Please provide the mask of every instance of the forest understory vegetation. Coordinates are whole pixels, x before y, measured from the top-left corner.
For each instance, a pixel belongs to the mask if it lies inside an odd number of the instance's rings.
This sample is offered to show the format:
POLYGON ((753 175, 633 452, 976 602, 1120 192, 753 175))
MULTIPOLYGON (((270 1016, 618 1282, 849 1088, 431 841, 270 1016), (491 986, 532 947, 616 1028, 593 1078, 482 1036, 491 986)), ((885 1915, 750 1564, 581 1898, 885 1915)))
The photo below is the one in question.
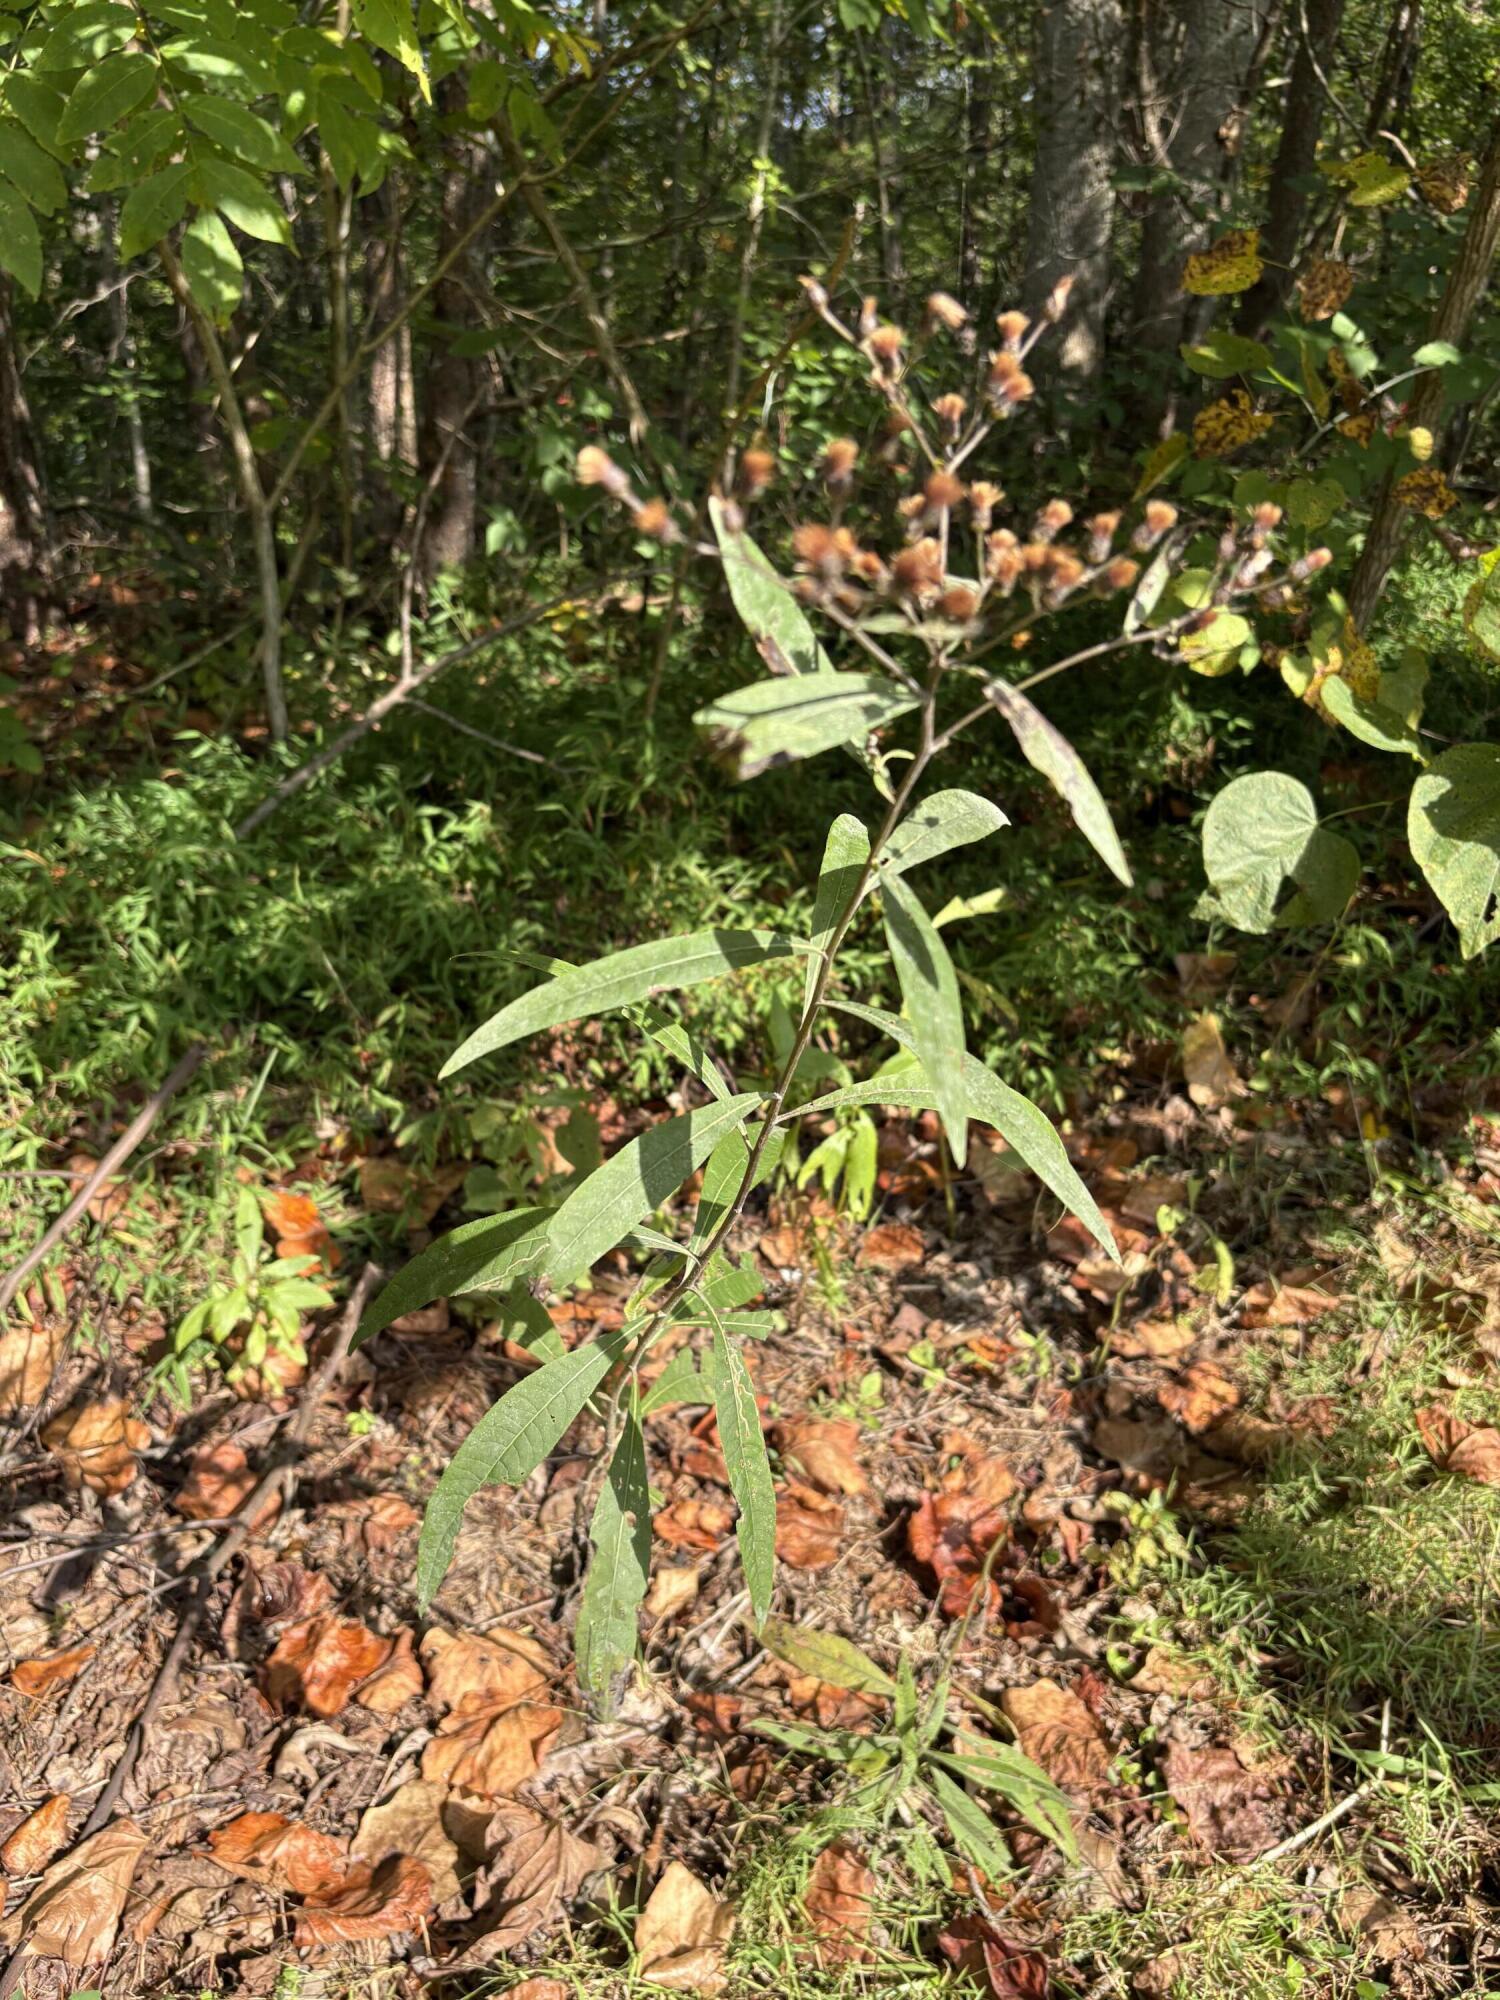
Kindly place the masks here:
POLYGON ((1013 20, 932 0, 568 10, 461 0, 0 0, 0 2000, 639 1998, 1049 2000, 1500 1996, 1500 563, 1496 563, 1500 27, 1466 0, 1040 0, 1013 20))

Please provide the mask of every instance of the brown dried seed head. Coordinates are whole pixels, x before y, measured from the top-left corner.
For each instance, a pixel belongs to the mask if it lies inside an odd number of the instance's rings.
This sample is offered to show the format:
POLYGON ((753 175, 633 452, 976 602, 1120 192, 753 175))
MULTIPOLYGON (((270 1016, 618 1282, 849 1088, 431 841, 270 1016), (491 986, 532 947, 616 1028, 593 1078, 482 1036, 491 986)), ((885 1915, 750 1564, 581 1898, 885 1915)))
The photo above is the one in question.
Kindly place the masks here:
POLYGON ((1033 535, 1035 539, 1049 541, 1072 522, 1074 516, 1071 504, 1060 498, 1052 498, 1038 512, 1033 523, 1033 535))
POLYGON ((1014 353, 1004 350, 996 350, 989 356, 988 379, 992 392, 998 393, 1000 386, 1022 373, 1020 360, 1014 353))
POLYGON ((1117 556, 1106 565, 1101 573, 1101 580, 1110 592, 1132 588, 1140 575, 1140 565, 1128 556, 1117 556))
POLYGON ((879 585, 887 580, 886 566, 879 555, 872 551, 857 550, 851 566, 855 574, 868 584, 879 585))
POLYGON ((968 586, 953 586, 944 592, 940 600, 940 609, 946 617, 958 622, 964 622, 972 617, 978 606, 978 593, 968 586))
POLYGON ((1049 557, 1048 570, 1053 590, 1063 593, 1070 591, 1082 581, 1086 573, 1086 567, 1082 560, 1071 550, 1053 547, 1048 550, 1049 557))
POLYGON ((927 511, 927 502, 924 494, 919 493, 904 497, 897 502, 897 510, 901 517, 908 525, 920 521, 927 511))
POLYGON ((1255 526, 1269 531, 1278 526, 1283 516, 1283 509, 1274 502, 1267 501, 1257 505, 1253 512, 1252 519, 1255 526))
POLYGON ((1310 551, 1296 563, 1292 565, 1291 574, 1296 580, 1301 581, 1329 566, 1333 560, 1333 552, 1328 547, 1319 547, 1310 551))
POLYGON ((975 526, 981 533, 988 529, 995 509, 1004 501, 1003 489, 989 481, 975 481, 969 489, 969 501, 975 526))
POLYGON ((962 481, 952 474, 941 469, 932 473, 924 484, 924 495, 929 508, 938 511, 954 509, 962 503, 966 494, 966 489, 962 481))
POLYGON ((901 552, 893 561, 892 568, 897 585, 904 593, 919 598, 934 597, 943 585, 941 549, 936 539, 925 538, 901 552))
POLYGON ((837 486, 847 485, 851 480, 859 455, 859 445, 852 439, 845 437, 836 437, 828 441, 824 448, 822 459, 823 476, 830 485, 837 486))
POLYGON ((1107 555, 1120 525, 1121 513, 1117 510, 1109 510, 1094 514, 1087 522, 1090 559, 1097 563, 1103 561, 1107 555))
POLYGON ((875 327, 867 338, 866 344, 872 358, 881 372, 892 374, 899 365, 905 337, 901 328, 891 324, 882 324, 875 327))
POLYGON ((578 451, 574 473, 579 484, 587 486, 598 485, 614 497, 619 497, 629 491, 629 477, 616 465, 607 452, 598 446, 586 445, 578 451))
POLYGON ((1023 566, 1027 571, 1039 573, 1049 566, 1052 553, 1050 545, 1035 540, 1022 545, 1020 552, 1023 566))
POLYGON ((854 549, 853 539, 847 530, 835 530, 821 523, 807 523, 795 527, 792 538, 794 552, 800 564, 811 570, 831 577, 840 575, 854 549))
POLYGON ((1028 314, 1012 308, 997 315, 997 326, 1007 346, 1013 348, 1018 347, 1030 325, 1028 314))
POLYGON ((1053 323, 1059 322, 1066 310, 1069 298, 1074 285, 1073 276, 1065 276, 1057 281, 1049 296, 1044 309, 1044 318, 1053 323))
POLYGON ((929 295, 926 304, 926 316, 931 327, 943 327, 950 331, 956 331, 967 323, 969 316, 966 308, 949 294, 939 291, 929 295))
POLYGON ((775 476, 776 464, 774 456, 765 448, 751 447, 742 454, 740 465, 741 482, 748 496, 752 497, 769 485, 775 476))
POLYGON ((997 393, 998 399, 1009 405, 1016 405, 1032 397, 1035 387, 1032 378, 1023 371, 1012 376, 1001 385, 997 393))
POLYGON ((1131 539, 1138 549, 1148 549, 1172 528, 1176 525, 1178 517, 1177 510, 1171 503, 1160 500, 1149 500, 1144 509, 1142 522, 1131 539))
POLYGON ((967 405, 966 400, 961 394, 950 392, 935 399, 932 406, 934 414, 951 438, 956 437, 961 426, 967 405))
POLYGON ((1022 572, 1023 564, 1017 539, 1012 531, 1001 528, 986 537, 986 573, 1008 596, 1022 572))
POLYGON ((675 531, 668 506, 661 498, 653 498, 642 503, 636 510, 634 516, 634 525, 641 534, 660 540, 667 540, 675 531))

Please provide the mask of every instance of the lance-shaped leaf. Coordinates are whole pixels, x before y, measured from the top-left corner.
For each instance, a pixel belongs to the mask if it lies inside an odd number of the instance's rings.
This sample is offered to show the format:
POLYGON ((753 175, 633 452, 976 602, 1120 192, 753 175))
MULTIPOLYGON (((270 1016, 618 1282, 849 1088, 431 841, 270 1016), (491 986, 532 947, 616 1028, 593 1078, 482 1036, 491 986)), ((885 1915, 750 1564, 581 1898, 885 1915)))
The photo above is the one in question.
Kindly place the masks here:
POLYGON ((804 1675, 810 1675, 839 1688, 894 1699, 898 1693, 897 1682, 854 1643, 838 1635, 800 1627, 776 1616, 763 1621, 758 1636, 765 1649, 804 1675))
POLYGON ((805 972, 804 1009, 810 1004, 821 967, 822 954, 826 953, 838 923, 853 897, 871 853, 867 829, 854 815, 840 814, 829 828, 817 887, 809 942, 812 949, 805 972))
POLYGON ((502 1335, 522 1348, 545 1359, 555 1358, 567 1351, 547 1309, 523 1280, 512 1285, 504 1297, 498 1317, 502 1335))
POLYGON ((438 1299, 485 1291, 507 1292, 515 1280, 539 1268, 546 1245, 546 1230, 556 1211, 540 1207, 529 1207, 463 1224, 428 1247, 402 1269, 380 1292, 362 1321, 352 1345, 359 1346, 405 1314, 438 1299))
POLYGON ((1408 833, 1412 854, 1458 930, 1465 959, 1474 956, 1500 935, 1500 748, 1486 744, 1466 744, 1447 749, 1414 784, 1409 802, 1408 833))
POLYGON ((716 497, 709 500, 709 513, 722 556, 724 575, 735 608, 770 671, 781 676, 831 672, 830 663, 799 603, 759 547, 742 527, 731 526, 724 502, 716 497))
POLYGON ((578 1681, 593 1695, 600 1713, 609 1715, 615 1682, 636 1655, 638 1611, 648 1588, 652 1541, 649 1481, 644 1438, 638 1416, 629 1412, 596 1505, 591 1528, 592 1558, 580 1603, 575 1635, 578 1681))
POLYGON ((980 1804, 969 1796, 940 1766, 929 1765, 924 1772, 926 1782, 940 1808, 955 1846, 964 1857, 992 1880, 1002 1880, 1012 1867, 1012 1857, 1004 1837, 980 1804))
POLYGON ((658 1208, 702 1165, 724 1134, 740 1126, 762 1100, 759 1093, 750 1092, 680 1115, 647 1129, 603 1164, 555 1210, 547 1234, 543 1264, 554 1285, 565 1286, 583 1275, 602 1254, 615 1247, 642 1217, 658 1208))
POLYGON ((956 974, 949 954, 924 907, 900 875, 882 879, 885 928, 914 1037, 913 1045, 936 1095, 938 1111, 956 1163, 962 1168, 966 1162, 968 1098, 964 1077, 965 1048, 963 1015, 956 974))
POLYGON ((962 845, 985 838, 1009 824, 1007 816, 992 803, 971 791, 952 789, 933 794, 911 810, 892 833, 880 858, 881 875, 899 874, 962 845))
POLYGON ((507 1391, 478 1422, 448 1464, 429 1501, 420 1535, 417 1560, 417 1592, 424 1610, 440 1586, 448 1569, 465 1506, 486 1485, 519 1483, 549 1454, 618 1358, 623 1344, 617 1335, 606 1341, 591 1343, 548 1362, 507 1391))
POLYGON ((446 1078, 476 1060, 542 1030, 646 1000, 658 992, 685 989, 768 960, 789 957, 802 948, 795 939, 767 930, 713 929, 643 944, 561 972, 500 1010, 470 1036, 443 1066, 439 1076, 446 1078))
MULTIPOLYGON (((1084 1223, 1107 1253, 1118 1262, 1118 1253, 1111 1233, 1097 1206, 1069 1160, 1063 1142, 1045 1114, 1026 1097, 1002 1082, 972 1054, 964 1059, 963 1072, 969 1114, 978 1121, 992 1125, 1053 1194, 1084 1223)), ((894 1037, 905 1049, 916 1049, 912 1025, 889 1012, 842 1000, 839 1009, 894 1037)), ((895 1086, 898 1090, 910 1087, 904 1077, 895 1086)), ((926 1100, 935 1102, 935 1091, 926 1100)))
POLYGON ((696 1358, 691 1351, 683 1350, 671 1358, 655 1382, 644 1392, 641 1402, 641 1414, 643 1418, 670 1406, 684 1404, 709 1405, 714 1400, 711 1385, 699 1370, 696 1358))
POLYGON ((1132 887, 1133 877, 1108 808, 1084 762, 1068 740, 1023 693, 1002 681, 988 682, 984 693, 1008 722, 1027 761, 1045 777, 1065 803, 1079 829, 1121 884, 1132 887))
POLYGON ((955 1736, 953 1751, 934 1751, 934 1761, 959 1774, 970 1783, 998 1792, 1035 1830, 1073 1858, 1077 1852, 1071 1802, 1041 1767, 1012 1745, 960 1733, 955 1736))
POLYGON ((695 724, 706 734, 711 748, 735 779, 747 779, 767 769, 779 767, 841 745, 860 743, 870 732, 917 706, 918 698, 893 681, 871 674, 823 671, 814 674, 750 684, 711 703, 694 715, 695 724))
POLYGON ((688 1246, 690 1257, 700 1251, 723 1220, 742 1183, 749 1160, 749 1146, 737 1128, 718 1140, 705 1166, 699 1201, 688 1246))
POLYGON ((758 1625, 768 1614, 774 1581, 776 1506, 774 1490, 753 1384, 737 1346, 720 1331, 716 1331, 712 1349, 714 1400, 720 1441, 734 1498, 738 1506, 737 1537, 753 1618, 758 1625))

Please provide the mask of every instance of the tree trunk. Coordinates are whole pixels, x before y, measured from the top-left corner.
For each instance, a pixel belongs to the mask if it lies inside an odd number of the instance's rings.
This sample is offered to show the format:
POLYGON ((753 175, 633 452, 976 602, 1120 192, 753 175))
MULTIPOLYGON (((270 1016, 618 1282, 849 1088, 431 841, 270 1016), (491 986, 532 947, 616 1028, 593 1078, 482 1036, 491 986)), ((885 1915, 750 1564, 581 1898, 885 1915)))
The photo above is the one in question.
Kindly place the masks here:
MULTIPOLYGON (((432 487, 421 544, 414 556, 421 581, 428 584, 441 570, 464 566, 474 553, 477 516, 477 451, 468 427, 483 380, 479 361, 453 353, 448 341, 442 340, 424 378, 418 453, 419 472, 432 487)), ((490 198, 482 170, 482 150, 460 136, 444 179, 438 247, 439 260, 448 255, 474 224, 490 198)), ((470 251, 456 259, 433 290, 434 316, 449 329, 465 327, 475 321, 469 295, 474 279, 470 251)), ((454 74, 438 86, 438 110, 443 117, 461 114, 466 97, 462 77, 454 74)))
MULTIPOLYGON (((1486 289, 1500 239, 1500 126, 1498 122, 1490 137, 1478 187, 1472 197, 1466 229, 1428 336, 1463 348, 1473 313, 1486 289)), ((1411 512, 1394 497, 1398 473, 1387 473, 1349 589, 1350 612, 1358 629, 1366 631, 1404 539, 1411 512)), ((1441 369, 1432 369, 1418 378, 1408 405, 1408 424, 1438 433, 1444 394, 1441 369)))
POLYGON ((1239 332, 1258 339, 1290 294, 1309 199, 1305 184, 1314 172, 1327 102, 1319 71, 1328 76, 1335 56, 1345 0, 1306 0, 1305 10, 1293 0, 1296 47, 1287 94, 1285 118, 1271 175, 1262 244, 1265 266, 1262 277, 1242 300, 1237 318, 1239 332))
MULTIPOLYGON (((417 461, 417 428, 412 376, 412 350, 409 324, 403 324, 398 334, 375 349, 370 366, 368 392, 370 438, 376 457, 386 466, 414 468, 417 461)), ((398 313, 405 296, 405 263, 401 229, 402 197, 394 175, 389 175, 379 191, 363 205, 380 217, 380 235, 371 238, 366 263, 366 321, 369 329, 378 330, 398 313)))
POLYGON ((1117 154, 1115 125, 1118 111, 1123 23, 1119 0, 1042 0, 1038 8, 1035 109, 1036 138, 1030 196, 1025 300, 1028 311, 1038 314, 1059 278, 1072 277, 1074 284, 1058 341, 1049 344, 1052 364, 1078 380, 1094 376, 1103 357, 1111 233, 1115 204, 1112 180, 1117 154))
POLYGON ((977 315, 981 309, 981 207, 977 191, 989 188, 994 99, 992 62, 985 59, 988 31, 977 24, 974 42, 975 60, 964 69, 965 102, 964 107, 965 150, 961 181, 961 208, 958 252, 957 297, 977 315))
POLYGON ((14 638, 23 645, 33 645, 39 635, 38 577, 46 562, 48 539, 45 499, 34 431, 17 358, 11 318, 11 288, 9 279, 0 275, 0 613, 14 638))
POLYGON ((1228 168, 1239 149, 1250 84, 1266 25, 1270 0, 1146 0, 1137 54, 1147 158, 1173 175, 1175 184, 1150 196, 1143 222, 1132 318, 1132 349, 1162 355, 1175 354, 1197 302, 1184 297, 1180 281, 1184 258, 1211 239, 1221 219, 1230 177, 1228 168))

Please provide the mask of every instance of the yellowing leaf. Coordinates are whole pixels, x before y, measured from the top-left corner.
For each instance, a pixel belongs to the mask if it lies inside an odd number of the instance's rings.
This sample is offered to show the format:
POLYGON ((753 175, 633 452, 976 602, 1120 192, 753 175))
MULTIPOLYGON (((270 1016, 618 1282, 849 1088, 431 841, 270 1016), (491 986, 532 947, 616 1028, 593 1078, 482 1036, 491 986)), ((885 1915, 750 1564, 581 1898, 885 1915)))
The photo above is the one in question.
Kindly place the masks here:
POLYGON ((1243 292, 1259 280, 1264 267, 1258 250, 1259 230, 1229 230, 1206 250, 1189 255, 1184 268, 1181 289, 1198 296, 1218 296, 1243 292))

